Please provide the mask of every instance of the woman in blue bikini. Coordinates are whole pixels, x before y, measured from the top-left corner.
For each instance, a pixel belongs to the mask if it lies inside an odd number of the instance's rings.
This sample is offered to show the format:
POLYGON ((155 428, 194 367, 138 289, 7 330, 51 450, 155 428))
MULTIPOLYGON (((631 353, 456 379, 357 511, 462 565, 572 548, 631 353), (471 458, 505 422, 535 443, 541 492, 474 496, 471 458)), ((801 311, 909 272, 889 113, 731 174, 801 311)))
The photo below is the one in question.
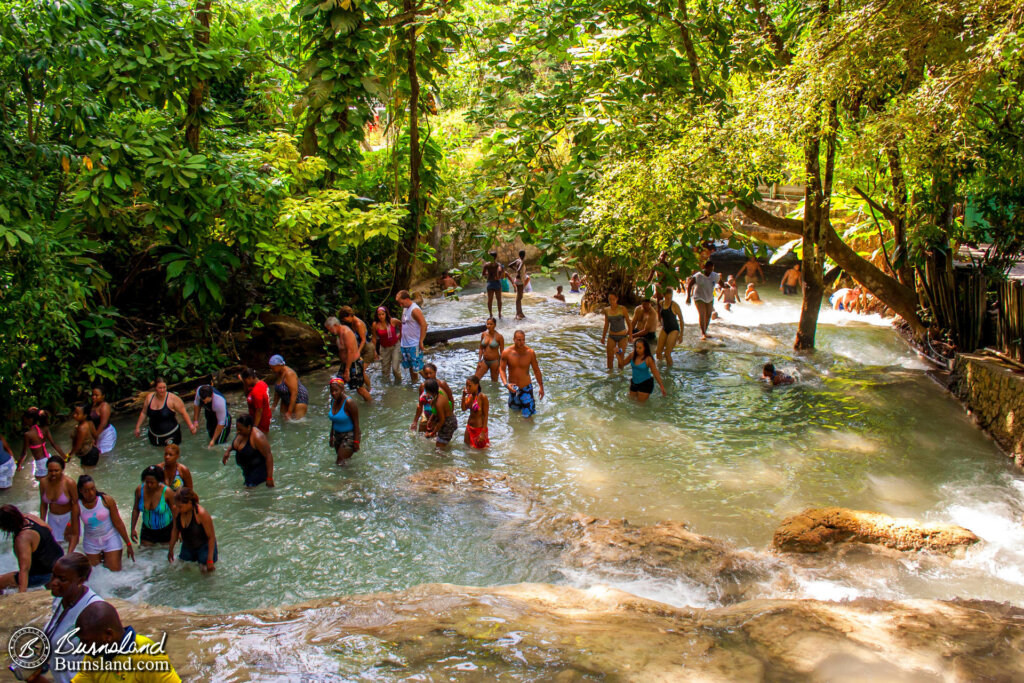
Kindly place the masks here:
POLYGON ((498 381, 498 370, 502 351, 504 350, 505 342, 503 335, 497 332, 495 318, 491 317, 486 320, 486 329, 482 334, 478 354, 478 365, 474 376, 480 379, 490 370, 492 381, 498 381))

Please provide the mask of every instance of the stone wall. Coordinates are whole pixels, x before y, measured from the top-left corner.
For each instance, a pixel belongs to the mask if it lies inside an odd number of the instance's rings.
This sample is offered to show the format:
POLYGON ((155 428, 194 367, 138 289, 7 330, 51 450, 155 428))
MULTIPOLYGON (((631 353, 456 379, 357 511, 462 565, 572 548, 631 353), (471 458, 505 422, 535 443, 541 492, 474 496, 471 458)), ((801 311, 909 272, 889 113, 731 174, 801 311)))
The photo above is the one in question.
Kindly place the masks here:
POLYGON ((1001 447, 1019 466, 1024 467, 1024 371, 995 357, 977 354, 962 354, 957 356, 950 382, 950 389, 964 404, 979 426, 992 436, 1001 447))

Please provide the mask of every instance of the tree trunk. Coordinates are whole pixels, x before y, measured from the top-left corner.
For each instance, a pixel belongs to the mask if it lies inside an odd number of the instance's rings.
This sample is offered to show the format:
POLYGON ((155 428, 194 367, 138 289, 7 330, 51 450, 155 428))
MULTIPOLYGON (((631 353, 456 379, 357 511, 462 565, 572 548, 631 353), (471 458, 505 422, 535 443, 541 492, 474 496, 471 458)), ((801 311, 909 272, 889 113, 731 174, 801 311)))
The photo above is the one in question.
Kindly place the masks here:
MULTIPOLYGON (((187 103, 186 129, 185 136, 187 145, 194 155, 199 149, 201 126, 201 109, 203 104, 206 86, 206 80, 197 80, 192 86, 189 93, 187 103)), ((197 51, 210 43, 210 13, 212 0, 197 0, 194 13, 194 39, 197 51)))
MULTIPOLYGON (((868 291, 908 322, 917 338, 924 339, 927 329, 918 316, 918 297, 916 291, 903 285, 894 278, 883 272, 849 247, 835 231, 826 217, 822 227, 825 251, 841 268, 868 291)), ((799 236, 803 234, 802 221, 776 216, 755 205, 737 202, 737 207, 746 217, 762 226, 799 236)))
POLYGON ((893 262, 899 281, 907 287, 915 287, 913 268, 909 264, 906 230, 908 195, 898 147, 893 144, 887 146, 886 151, 890 173, 893 193, 893 224, 895 245, 893 258, 893 262))
MULTIPOLYGON (((419 115, 419 82, 417 70, 416 50, 417 46, 415 17, 408 22, 407 33, 407 67, 410 87, 409 108, 409 123, 410 145, 408 206, 409 214, 406 220, 405 230, 397 250, 395 272, 392 288, 392 295, 410 286, 412 275, 413 262, 418 240, 421 220, 420 181, 421 157, 420 153, 418 121, 419 115)), ((403 0, 403 11, 407 13, 414 11, 413 0, 403 0)))
POLYGON ((678 28, 680 32, 680 39, 689 64, 694 92, 699 95, 703 93, 703 89, 702 78, 695 48, 689 29, 688 22, 689 22, 688 11, 686 0, 677 0, 677 6, 680 18, 676 22, 678 28))
POLYGON ((813 350, 815 343, 816 325, 824 290, 821 251, 821 227, 823 208, 823 191, 820 164, 820 141, 816 134, 805 146, 805 191, 804 214, 802 224, 802 249, 803 253, 801 273, 802 293, 801 313, 794 345, 795 350, 813 350))

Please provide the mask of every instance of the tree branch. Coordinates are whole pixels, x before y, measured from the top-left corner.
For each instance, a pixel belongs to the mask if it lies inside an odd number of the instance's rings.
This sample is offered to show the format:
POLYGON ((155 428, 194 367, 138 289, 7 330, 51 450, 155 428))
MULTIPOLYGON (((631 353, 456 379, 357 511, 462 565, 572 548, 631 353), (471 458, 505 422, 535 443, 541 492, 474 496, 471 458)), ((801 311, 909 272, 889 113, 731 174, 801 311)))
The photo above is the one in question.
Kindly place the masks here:
POLYGON ((882 214, 890 223, 895 223, 897 219, 895 212, 883 205, 875 201, 857 186, 852 186, 854 191, 875 210, 882 214))

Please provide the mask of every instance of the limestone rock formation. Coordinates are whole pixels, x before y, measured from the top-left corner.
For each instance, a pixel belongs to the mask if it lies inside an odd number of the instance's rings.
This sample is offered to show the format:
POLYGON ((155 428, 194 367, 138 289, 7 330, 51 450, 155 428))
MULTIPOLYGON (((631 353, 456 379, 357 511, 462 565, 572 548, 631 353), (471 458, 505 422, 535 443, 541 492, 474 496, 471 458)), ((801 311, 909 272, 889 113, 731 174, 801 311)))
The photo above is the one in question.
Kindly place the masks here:
MULTIPOLYGON (((201 614, 114 600, 123 622, 152 637, 167 631, 168 655, 184 681, 301 680, 541 680, 562 681, 611 680, 652 682, 723 681, 1024 681, 1024 610, 991 602, 889 601, 867 599, 838 603, 803 600, 755 600, 717 609, 676 608, 602 586, 582 590, 540 583, 484 588, 424 584, 402 592, 336 597, 297 605, 224 615, 201 614)), ((51 609, 48 590, 4 597, 0 637, 5 642, 13 629, 27 624, 44 625, 51 609)))
POLYGON ((919 522, 911 519, 894 518, 883 514, 830 507, 808 509, 783 521, 774 534, 773 548, 785 552, 819 552, 839 543, 859 543, 876 544, 902 551, 926 550, 944 553, 954 553, 981 540, 967 529, 954 525, 919 522))

